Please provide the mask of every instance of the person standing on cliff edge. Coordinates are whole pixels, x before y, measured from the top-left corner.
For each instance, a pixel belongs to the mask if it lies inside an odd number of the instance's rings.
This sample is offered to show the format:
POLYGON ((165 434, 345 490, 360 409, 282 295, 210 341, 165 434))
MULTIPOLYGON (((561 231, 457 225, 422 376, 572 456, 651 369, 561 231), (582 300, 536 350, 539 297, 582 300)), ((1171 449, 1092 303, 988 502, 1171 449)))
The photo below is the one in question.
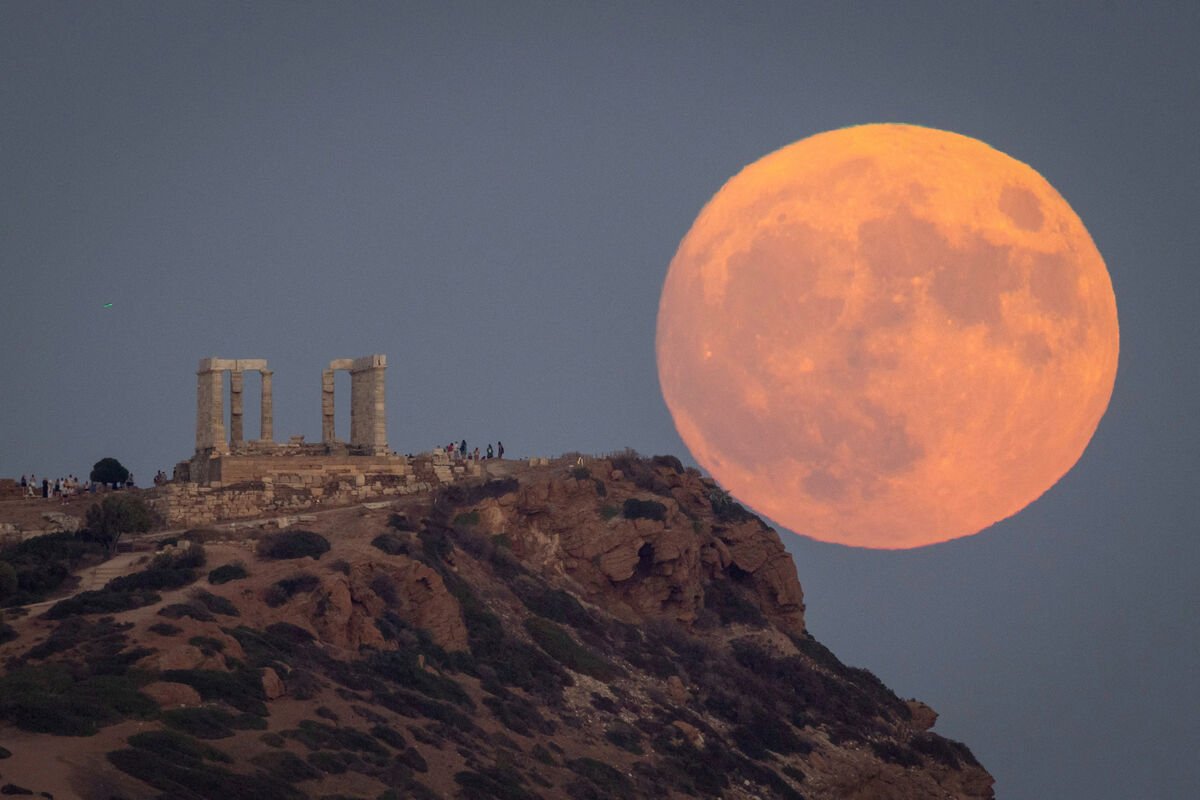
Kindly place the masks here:
POLYGON ((497 445, 497 457, 502 460, 504 456, 504 447, 501 441, 498 440, 497 445))

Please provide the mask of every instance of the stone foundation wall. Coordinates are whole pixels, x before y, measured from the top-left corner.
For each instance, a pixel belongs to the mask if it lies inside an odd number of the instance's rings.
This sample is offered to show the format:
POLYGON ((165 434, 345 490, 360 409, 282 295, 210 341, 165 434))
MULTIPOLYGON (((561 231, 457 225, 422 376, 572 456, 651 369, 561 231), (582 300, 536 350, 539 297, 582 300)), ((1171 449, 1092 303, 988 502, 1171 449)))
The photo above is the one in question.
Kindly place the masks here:
POLYGON ((269 479, 277 485, 300 489, 319 488, 333 480, 350 479, 361 483, 368 475, 387 476, 406 480, 414 475, 414 467, 407 458, 400 456, 297 456, 280 457, 262 456, 229 456, 210 460, 208 485, 216 487, 244 482, 269 479))
POLYGON ((168 527, 194 527, 221 521, 292 513, 324 507, 333 507, 430 491, 440 485, 487 476, 484 465, 461 461, 451 462, 442 452, 411 458, 395 456, 336 456, 248 457, 230 456, 210 460, 208 484, 180 481, 170 483, 149 493, 149 504, 165 521, 168 527))

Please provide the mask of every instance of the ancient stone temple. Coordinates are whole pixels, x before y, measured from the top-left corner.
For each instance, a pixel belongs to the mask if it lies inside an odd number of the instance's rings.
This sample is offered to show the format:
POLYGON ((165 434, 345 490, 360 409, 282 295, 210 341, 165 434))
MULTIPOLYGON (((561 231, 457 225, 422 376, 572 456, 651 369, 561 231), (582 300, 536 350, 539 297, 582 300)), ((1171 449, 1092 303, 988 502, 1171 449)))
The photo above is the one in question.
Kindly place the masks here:
POLYGON ((390 453, 387 440, 385 390, 386 355, 376 354, 358 358, 332 360, 322 374, 322 442, 306 444, 301 436, 292 436, 286 444, 273 441, 273 374, 265 359, 226 359, 213 357, 201 359, 197 369, 196 450, 192 458, 176 466, 175 479, 215 487, 254 480, 307 489, 338 476, 386 475, 396 477, 411 474, 407 459, 390 453), (349 443, 335 437, 334 373, 340 370, 351 373, 350 407, 351 417, 349 443), (261 377, 260 434, 256 441, 244 438, 244 385, 246 372, 258 372, 261 377), (225 374, 229 373, 229 429, 226 433, 225 374))
POLYGON ((260 404, 260 444, 273 444, 273 420, 272 375, 264 359, 232 359, 202 358, 197 373, 197 403, 196 452, 215 451, 221 454, 244 451, 246 447, 243 431, 243 395, 244 375, 245 371, 258 371, 262 381, 260 404), (230 372, 230 437, 226 439, 224 424, 223 374, 230 372))

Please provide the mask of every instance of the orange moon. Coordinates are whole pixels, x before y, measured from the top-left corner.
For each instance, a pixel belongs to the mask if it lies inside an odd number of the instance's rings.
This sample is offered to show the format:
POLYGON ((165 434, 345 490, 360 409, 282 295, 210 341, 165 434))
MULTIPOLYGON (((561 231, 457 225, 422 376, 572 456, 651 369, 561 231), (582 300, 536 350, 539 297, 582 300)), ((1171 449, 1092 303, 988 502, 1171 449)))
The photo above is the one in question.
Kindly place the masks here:
POLYGON ((1118 363, 1119 335, 1115 296, 1105 264, 1081 220, 1053 187, 1028 166, 970 137, 915 125, 862 125, 815 135, 763 157, 729 180, 701 211, 670 264, 658 311, 656 350, 662 392, 681 437, 698 462, 736 498, 795 532, 815 539, 858 547, 911 548, 969 535, 1020 511, 1050 488, 1082 455, 1109 403, 1118 363))

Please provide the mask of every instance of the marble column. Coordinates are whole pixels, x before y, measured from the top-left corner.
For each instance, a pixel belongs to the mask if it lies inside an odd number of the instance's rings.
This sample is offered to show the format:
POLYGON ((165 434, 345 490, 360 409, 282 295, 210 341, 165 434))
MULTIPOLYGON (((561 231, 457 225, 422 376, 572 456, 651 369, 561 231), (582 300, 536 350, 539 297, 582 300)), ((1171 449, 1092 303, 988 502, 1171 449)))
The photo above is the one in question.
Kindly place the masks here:
POLYGON ((231 370, 230 375, 230 402, 231 406, 230 419, 230 437, 232 447, 236 449, 244 446, 244 425, 243 421, 244 409, 243 389, 244 385, 244 373, 240 370, 231 370))
POLYGON ((273 418, 272 371, 265 369, 260 370, 261 380, 260 421, 260 441, 266 443, 273 443, 273 418))
POLYGON ((362 454, 380 455, 387 453, 385 390, 386 358, 381 355, 374 355, 355 360, 351 372, 352 389, 351 412, 351 451, 362 454))
POLYGON ((226 446, 223 416, 223 397, 222 372, 210 369, 201 369, 197 374, 197 412, 196 445, 197 451, 212 449, 225 450, 226 446))
POLYGON ((335 440, 335 407, 334 384, 334 372, 331 368, 322 371, 322 442, 326 444, 333 444, 335 440))

